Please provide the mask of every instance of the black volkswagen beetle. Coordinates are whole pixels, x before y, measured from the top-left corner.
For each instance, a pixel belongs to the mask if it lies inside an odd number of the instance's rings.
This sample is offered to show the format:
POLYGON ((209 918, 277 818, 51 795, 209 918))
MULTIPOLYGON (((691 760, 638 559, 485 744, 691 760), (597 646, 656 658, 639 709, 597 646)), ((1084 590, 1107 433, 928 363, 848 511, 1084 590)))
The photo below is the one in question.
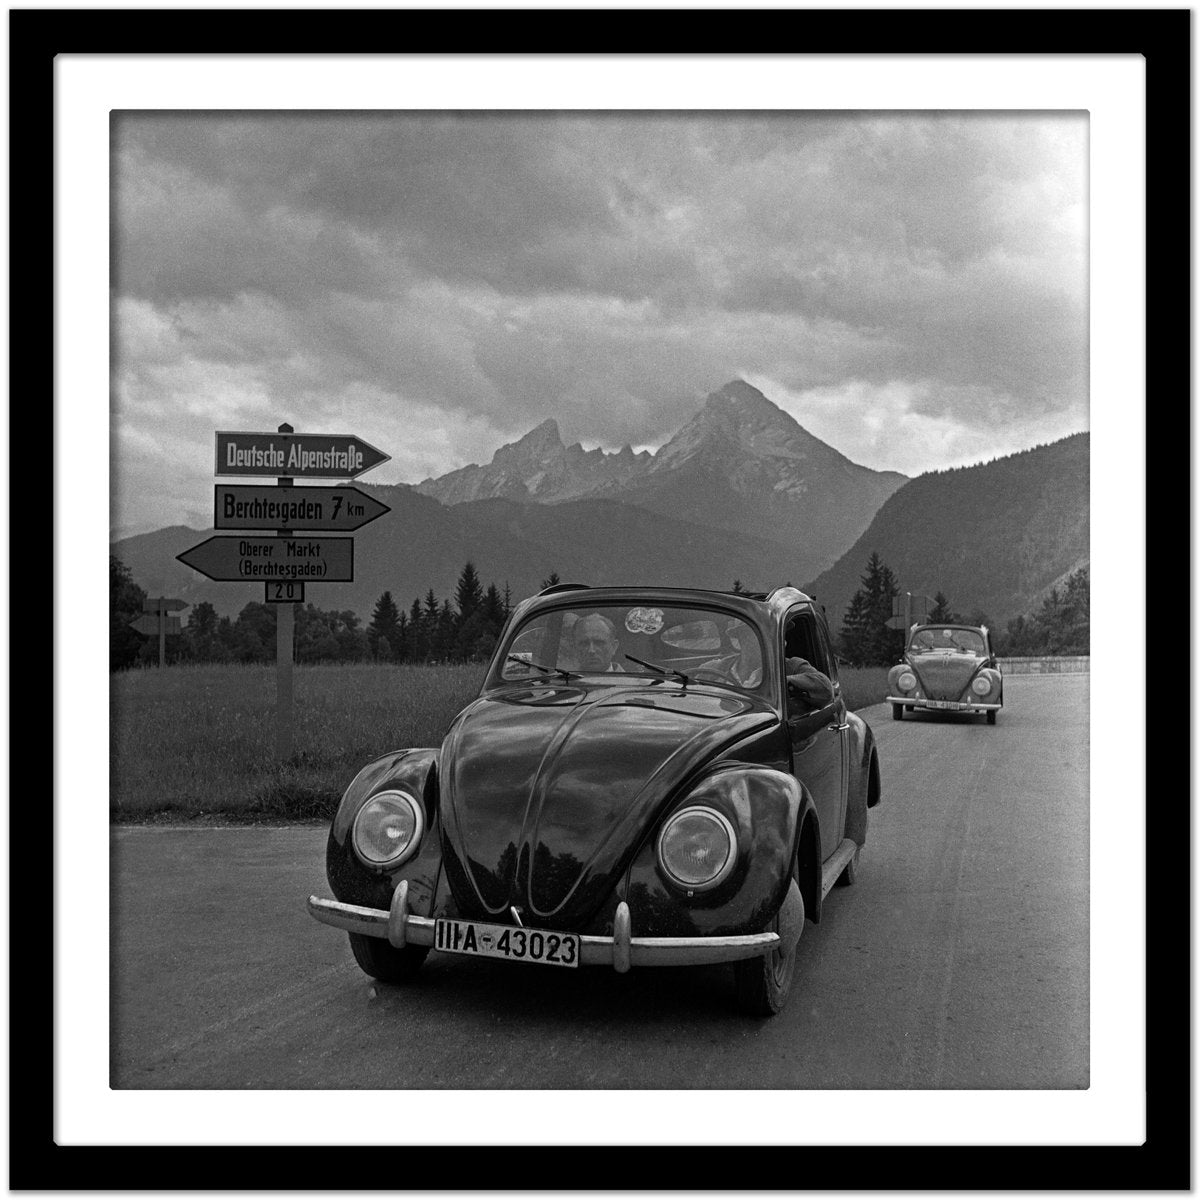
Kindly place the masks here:
POLYGON ((366 766, 349 785, 332 824, 327 850, 327 877, 335 899, 309 897, 308 910, 319 921, 348 931, 356 962, 375 979, 404 983, 416 974, 430 950, 569 969, 600 963, 623 973, 633 967, 731 962, 739 1003, 751 1013, 770 1016, 786 1003, 805 920, 820 921, 822 900, 834 883, 854 883, 871 807, 880 801, 879 769, 872 730, 844 705, 823 611, 791 586, 753 595, 685 589, 559 585, 521 603, 505 627, 478 697, 456 717, 439 748, 395 750, 366 766))

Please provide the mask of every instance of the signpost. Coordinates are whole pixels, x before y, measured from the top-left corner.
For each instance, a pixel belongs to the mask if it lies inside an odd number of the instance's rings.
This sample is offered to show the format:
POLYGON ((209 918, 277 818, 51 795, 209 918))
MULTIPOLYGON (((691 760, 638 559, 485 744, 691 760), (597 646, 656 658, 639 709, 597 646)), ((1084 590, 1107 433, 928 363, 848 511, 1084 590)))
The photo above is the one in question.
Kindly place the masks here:
POLYGON ((234 432, 216 432, 216 476, 352 479, 389 460, 390 456, 354 435, 302 434, 294 433, 290 426, 280 426, 278 433, 234 432))
POLYGON ((354 486, 294 487, 295 478, 350 480, 391 458, 356 435, 296 433, 290 424, 281 424, 275 432, 216 431, 215 439, 215 476, 276 477, 277 486, 217 484, 214 490, 214 530, 271 530, 276 537, 211 537, 177 556, 180 562, 217 581, 263 581, 266 602, 279 604, 276 623, 277 667, 276 748, 279 759, 291 758, 292 748, 294 604, 305 599, 305 582, 353 582, 354 557, 353 538, 295 536, 295 529, 351 533, 391 510, 354 486))
POLYGON ((161 669, 165 664, 165 636, 176 635, 181 632, 181 618, 166 615, 170 612, 180 611, 188 606, 187 602, 177 599, 162 597, 144 599, 143 608, 145 615, 130 623, 131 627, 143 635, 151 636, 157 632, 159 636, 159 665, 161 669))
POLYGON ((214 528, 219 530, 234 529, 278 530, 300 528, 323 531, 352 532, 390 511, 390 507, 354 487, 293 487, 282 493, 278 487, 258 485, 227 485, 217 484, 214 493, 214 528))
POLYGON ((915 618, 926 618, 933 603, 927 595, 906 592, 892 597, 892 616, 886 623, 887 628, 906 630, 910 628, 915 618))
POLYGON ((213 536, 177 556, 179 561, 213 580, 229 582, 285 581, 306 582, 353 582, 353 539, 348 537, 294 537, 286 530, 278 537, 259 537, 213 536))

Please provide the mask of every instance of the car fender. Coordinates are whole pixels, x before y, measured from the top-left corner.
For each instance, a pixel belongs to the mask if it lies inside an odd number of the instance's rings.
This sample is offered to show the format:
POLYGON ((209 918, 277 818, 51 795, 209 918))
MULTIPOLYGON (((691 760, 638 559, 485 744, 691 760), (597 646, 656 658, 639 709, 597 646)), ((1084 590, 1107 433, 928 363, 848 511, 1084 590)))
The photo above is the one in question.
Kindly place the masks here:
MULTIPOLYGON (((633 933, 642 936, 730 935, 762 931, 773 920, 802 861, 803 838, 818 846, 815 805, 805 786, 793 776, 775 768, 735 761, 724 761, 696 781, 663 814, 634 857, 625 880, 625 890, 633 920, 633 933), (714 808, 729 820, 737 835, 738 862, 729 878, 710 891, 697 891, 690 895, 669 881, 657 862, 657 839, 666 820, 679 809, 701 805, 714 808)), ((810 918, 819 917, 819 864, 811 853, 810 878, 800 880, 810 918)))
POLYGON ((396 750, 371 762, 358 773, 343 794, 329 834, 326 859, 328 881, 337 900, 368 907, 387 908, 399 879, 409 880, 409 907, 416 915, 427 915, 434 896, 441 867, 441 857, 437 810, 437 750, 430 748, 396 750), (366 866, 355 853, 350 838, 354 820, 365 803, 374 795, 393 788, 401 789, 416 799, 424 815, 424 836, 416 854, 391 871, 366 866))
POLYGON ((846 819, 844 836, 851 839, 860 847, 865 844, 868 824, 868 809, 877 805, 881 798, 877 749, 873 732, 870 726, 855 713, 848 713, 846 719, 850 727, 848 731, 849 760, 846 819))

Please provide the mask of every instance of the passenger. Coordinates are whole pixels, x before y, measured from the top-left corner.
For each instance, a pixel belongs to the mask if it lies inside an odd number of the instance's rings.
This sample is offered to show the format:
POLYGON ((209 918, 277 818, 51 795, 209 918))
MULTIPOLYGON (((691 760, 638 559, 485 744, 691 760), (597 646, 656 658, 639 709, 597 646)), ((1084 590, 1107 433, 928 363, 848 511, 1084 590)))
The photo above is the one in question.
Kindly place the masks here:
POLYGON ((829 677, 800 656, 785 658, 785 672, 788 694, 797 696, 804 705, 813 710, 821 709, 832 703, 834 698, 833 684, 829 677))
POLYGON ((744 687, 756 687, 762 682, 762 660, 758 637, 740 621, 732 621, 725 627, 725 637, 738 656, 731 661, 729 655, 724 655, 701 665, 696 672, 709 670, 723 675, 730 681, 744 687))

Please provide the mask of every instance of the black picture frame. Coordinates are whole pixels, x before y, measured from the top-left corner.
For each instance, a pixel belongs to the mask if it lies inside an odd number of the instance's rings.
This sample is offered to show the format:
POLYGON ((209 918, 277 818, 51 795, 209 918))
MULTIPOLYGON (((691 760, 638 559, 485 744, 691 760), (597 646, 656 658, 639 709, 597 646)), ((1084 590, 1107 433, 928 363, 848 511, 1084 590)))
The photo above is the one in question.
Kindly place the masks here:
MULTIPOLYGON (((464 1145, 448 1155, 437 1147, 142 1146, 134 1129, 125 1146, 58 1146, 53 1139, 53 951, 47 914, 54 880, 50 852, 56 832, 47 789, 28 785, 53 699, 45 648, 28 636, 29 609, 13 605, 10 621, 10 1187, 16 1190, 244 1190, 256 1184, 276 1190, 615 1190, 1008 1189, 1135 1190, 1190 1188, 1190 837, 1186 795, 1173 802, 1165 836, 1156 818, 1179 785, 1167 786, 1167 762, 1185 752, 1147 754, 1147 921, 1146 1142, 1141 1146, 939 1146, 933 1129, 928 1146, 889 1146, 883 1129, 873 1144, 844 1147, 630 1146, 603 1153, 587 1147, 542 1147, 534 1169, 522 1149, 464 1145)), ((54 56, 61 54, 359 53, 381 47, 488 54, 534 43, 533 28, 570 52, 625 53, 636 25, 638 46, 650 53, 760 52, 765 43, 821 54, 1004 54, 1143 55, 1146 62, 1147 392, 1160 412, 1190 433, 1190 418, 1162 398, 1189 393, 1190 302, 1186 268, 1190 206, 1190 12, 1183 10, 910 10, 626 12, 540 11, 31 10, 10 11, 10 499, 13 581, 25 583, 32 561, 45 562, 46 526, 21 522, 19 499, 47 482, 46 459, 16 448, 54 444, 53 408, 31 399, 55 354, 53 277, 47 248, 54 244, 54 56)), ((1147 512, 1171 512, 1174 529, 1187 511, 1188 438, 1171 435, 1154 446, 1147 512)), ((1155 665, 1129 719, 1143 726, 1168 694, 1171 725, 1190 716, 1186 666, 1175 660, 1184 684, 1166 692, 1166 661, 1155 665)), ((87 924, 87 897, 81 895, 77 937, 108 937, 87 924)), ((70 585, 43 564, 40 593, 70 585)), ((56 786, 77 786, 104 767, 94 763, 56 786)))

